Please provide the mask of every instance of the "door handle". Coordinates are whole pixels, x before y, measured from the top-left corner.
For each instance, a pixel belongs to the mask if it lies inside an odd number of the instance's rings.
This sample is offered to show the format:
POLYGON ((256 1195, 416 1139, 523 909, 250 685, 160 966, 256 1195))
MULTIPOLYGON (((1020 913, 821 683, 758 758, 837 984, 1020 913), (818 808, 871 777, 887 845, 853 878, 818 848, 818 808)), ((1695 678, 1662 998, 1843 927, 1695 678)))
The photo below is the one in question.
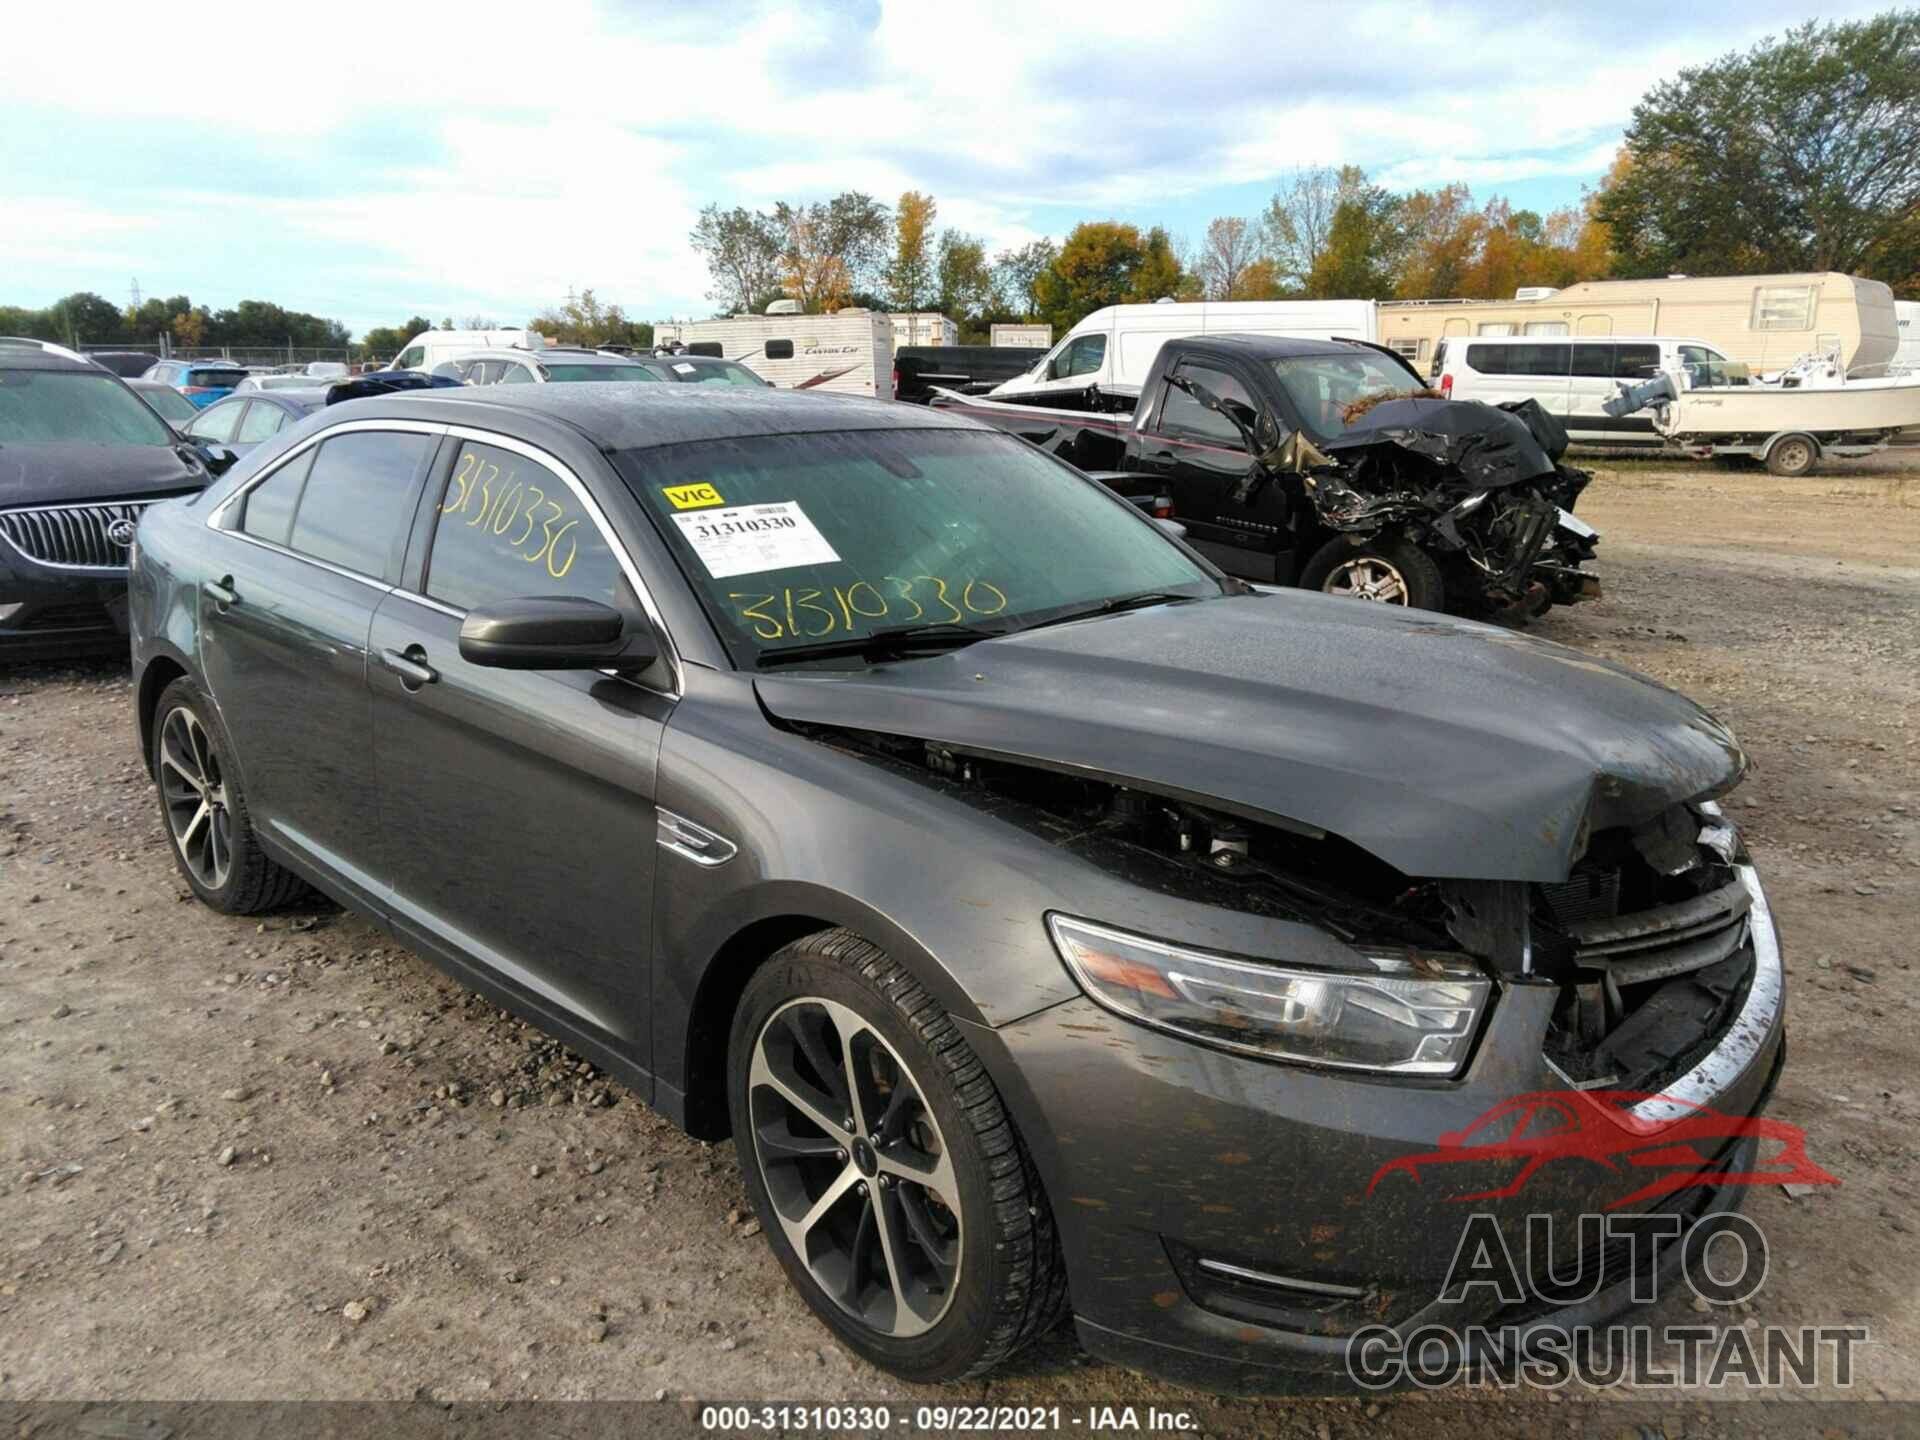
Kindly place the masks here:
POLYGON ((426 652, 419 645, 410 645, 404 653, 385 648, 380 653, 380 664, 399 677, 404 689, 415 691, 427 684, 434 683, 438 678, 437 672, 426 663, 426 652))
POLYGON ((1176 459, 1170 450, 1161 450, 1144 454, 1142 458, 1145 463, 1153 468, 1165 470, 1173 468, 1176 459))
POLYGON ((203 584, 203 593, 214 602, 217 610, 223 612, 238 601, 238 595, 233 587, 234 581, 232 575, 225 575, 218 581, 208 581, 203 584))

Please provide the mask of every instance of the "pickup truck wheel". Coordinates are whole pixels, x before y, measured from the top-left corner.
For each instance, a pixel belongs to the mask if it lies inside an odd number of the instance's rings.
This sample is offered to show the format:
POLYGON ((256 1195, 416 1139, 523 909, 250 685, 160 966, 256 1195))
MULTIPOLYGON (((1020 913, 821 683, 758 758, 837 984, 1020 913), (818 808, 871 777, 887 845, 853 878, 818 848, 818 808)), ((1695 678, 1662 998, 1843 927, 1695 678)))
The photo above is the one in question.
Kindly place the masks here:
POLYGON ((1444 589, 1439 569, 1430 556, 1416 546, 1402 539, 1374 539, 1356 544, 1342 536, 1328 542, 1311 557, 1301 573, 1300 587, 1348 598, 1434 610, 1443 609, 1444 589))
POLYGON ((1031 1160, 985 1068, 942 1007, 884 952, 847 930, 829 930, 798 940, 779 951, 749 980, 732 1024, 727 1066, 732 1129, 749 1195, 776 1257, 805 1302, 842 1343, 882 1369, 919 1382, 983 1374, 1058 1321, 1065 1307, 1064 1265, 1048 1203, 1031 1160))
POLYGON ((1773 475, 1787 478, 1802 476, 1810 472, 1818 456, 1818 448, 1813 440, 1803 435, 1788 435, 1776 442, 1769 451, 1765 461, 1766 469, 1773 475))

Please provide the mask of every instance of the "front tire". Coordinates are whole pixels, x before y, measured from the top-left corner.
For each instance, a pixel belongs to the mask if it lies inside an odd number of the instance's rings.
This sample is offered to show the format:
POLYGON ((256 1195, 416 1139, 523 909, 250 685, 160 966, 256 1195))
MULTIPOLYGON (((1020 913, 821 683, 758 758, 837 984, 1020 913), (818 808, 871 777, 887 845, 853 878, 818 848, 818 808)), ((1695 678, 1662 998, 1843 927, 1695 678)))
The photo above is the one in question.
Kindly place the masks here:
POLYGON ((164 688, 154 717, 152 767, 169 848, 184 878, 202 902, 223 913, 245 915, 279 908, 305 892, 304 883, 264 854, 256 839, 230 751, 209 701, 192 681, 182 675, 164 688))
POLYGON ((913 1381, 942 1381, 983 1374, 1053 1325, 1065 1309, 1065 1276, 1053 1220, 1036 1172, 985 1069, 940 1005, 882 951, 846 930, 828 930, 786 945, 751 978, 736 1013, 729 1045, 729 1101, 735 1142, 752 1203, 776 1256, 806 1303, 843 1344, 882 1369, 913 1381))
POLYGON ((1315 552, 1301 572, 1300 587, 1344 597, 1439 611, 1444 605, 1444 587, 1438 566, 1422 549, 1403 539, 1383 536, 1357 543, 1338 536, 1315 552))

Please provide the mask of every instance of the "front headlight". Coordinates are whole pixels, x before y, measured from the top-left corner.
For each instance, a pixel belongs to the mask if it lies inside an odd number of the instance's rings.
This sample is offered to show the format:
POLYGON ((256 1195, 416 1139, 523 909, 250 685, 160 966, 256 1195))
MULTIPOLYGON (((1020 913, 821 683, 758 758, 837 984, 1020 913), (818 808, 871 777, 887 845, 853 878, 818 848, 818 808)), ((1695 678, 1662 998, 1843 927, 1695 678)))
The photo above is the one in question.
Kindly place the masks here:
POLYGON ((1373 973, 1310 969, 1218 956, 1052 914, 1047 920, 1056 948, 1080 985, 1095 1002, 1127 1018, 1217 1046, 1270 1059, 1402 1074, 1452 1076, 1463 1066, 1493 988, 1485 973, 1459 957, 1408 950, 1357 951, 1374 969, 1373 973))

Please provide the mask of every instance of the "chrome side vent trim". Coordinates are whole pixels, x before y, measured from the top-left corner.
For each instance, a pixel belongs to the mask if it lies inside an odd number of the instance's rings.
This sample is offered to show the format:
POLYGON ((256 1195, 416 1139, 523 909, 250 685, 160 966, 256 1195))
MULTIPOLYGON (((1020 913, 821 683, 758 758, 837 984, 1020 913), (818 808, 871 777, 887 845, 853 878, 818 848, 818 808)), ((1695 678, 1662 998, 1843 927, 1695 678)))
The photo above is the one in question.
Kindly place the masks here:
POLYGON ((737 852, 737 846, 720 835, 668 810, 658 808, 656 841, 660 847, 702 866, 712 867, 727 863, 737 852))

